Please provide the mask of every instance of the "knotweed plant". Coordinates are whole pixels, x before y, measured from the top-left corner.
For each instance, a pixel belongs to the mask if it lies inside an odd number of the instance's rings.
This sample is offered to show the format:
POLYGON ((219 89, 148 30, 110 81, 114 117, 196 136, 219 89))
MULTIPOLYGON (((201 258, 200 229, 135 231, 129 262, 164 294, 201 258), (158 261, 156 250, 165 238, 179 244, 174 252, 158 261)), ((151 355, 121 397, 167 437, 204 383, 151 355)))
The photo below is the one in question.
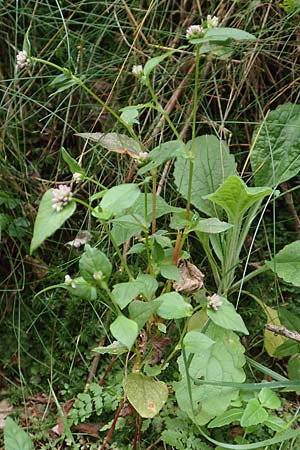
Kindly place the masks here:
MULTIPOLYGON (((123 107, 121 114, 113 110, 86 85, 81 76, 75 75, 68 69, 33 56, 26 36, 24 48, 17 56, 17 70, 26 70, 29 65, 46 64, 60 72, 59 79, 67 89, 76 85, 85 91, 124 128, 124 133, 80 133, 77 138, 96 142, 110 152, 122 153, 136 164, 136 181, 107 188, 95 180, 64 148, 61 152, 73 176, 71 185, 63 184, 46 192, 40 202, 31 244, 31 254, 73 215, 78 204, 87 210, 104 230, 114 249, 126 281, 112 282, 113 261, 102 251, 95 235, 90 234, 79 259, 79 275, 66 274, 61 284, 54 287, 67 290, 71 296, 92 300, 99 298, 111 310, 110 345, 95 348, 95 352, 117 355, 128 354, 124 380, 124 399, 130 403, 139 417, 150 419, 159 414, 167 401, 171 385, 179 407, 197 427, 200 435, 221 448, 237 448, 233 445, 217 442, 203 426, 209 429, 236 421, 246 430, 255 424, 275 429, 272 410, 278 399, 270 388, 291 386, 288 380, 280 380, 280 384, 262 383, 246 405, 241 395, 246 377, 244 369, 246 361, 240 335, 248 335, 247 327, 237 309, 243 285, 264 271, 271 270, 287 281, 300 285, 299 272, 292 274, 285 263, 300 250, 299 242, 288 245, 271 260, 264 262, 253 271, 247 272, 248 259, 239 280, 240 256, 254 218, 260 221, 279 184, 298 173, 300 166, 291 152, 282 149, 278 134, 286 135, 290 118, 300 117, 299 105, 283 105, 270 113, 267 120, 255 132, 250 156, 254 178, 246 184, 237 171, 236 164, 227 144, 216 135, 197 135, 198 89, 205 58, 231 57, 236 45, 252 45, 256 38, 245 31, 220 26, 217 16, 208 16, 202 23, 190 26, 186 31, 188 45, 170 50, 147 61, 145 65, 137 64, 131 70, 151 98, 148 103, 123 107), (187 50, 195 55, 193 108, 190 141, 185 142, 157 97, 152 75, 172 55, 187 50), (174 138, 149 150, 140 137, 135 126, 141 112, 149 109, 162 117, 174 138), (157 194, 158 170, 171 160, 175 161, 173 176, 178 193, 185 202, 185 207, 173 207, 157 194), (204 273, 190 261, 189 242, 192 235, 206 254, 210 273, 204 273), (125 243, 130 243, 129 254, 138 261, 143 256, 146 263, 144 267, 139 264, 130 266, 122 248, 125 243), (81 194, 82 184, 94 184, 98 191, 84 202, 81 194), (175 382, 165 368, 176 358, 181 378, 175 382), (167 344, 169 330, 177 330, 177 341, 170 350, 167 344), (157 219, 163 216, 170 219, 168 229, 159 229, 157 219), (271 158, 269 140, 276 155, 284 153, 284 161, 271 158), (154 344, 162 342, 163 351, 158 357, 154 344), (214 279, 214 286, 206 286, 205 279, 214 279), (256 407, 262 413, 258 416, 253 413, 256 407)), ((243 445, 238 449, 259 448, 278 443, 300 434, 300 430, 284 431, 288 426, 281 419, 276 426, 280 434, 251 446, 243 445)))

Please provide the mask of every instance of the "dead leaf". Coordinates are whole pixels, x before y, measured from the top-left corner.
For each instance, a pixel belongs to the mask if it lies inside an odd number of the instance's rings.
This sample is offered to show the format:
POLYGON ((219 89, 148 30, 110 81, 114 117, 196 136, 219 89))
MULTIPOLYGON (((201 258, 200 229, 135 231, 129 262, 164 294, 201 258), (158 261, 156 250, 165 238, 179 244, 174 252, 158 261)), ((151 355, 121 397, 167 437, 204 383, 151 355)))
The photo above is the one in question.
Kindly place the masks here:
POLYGON ((79 231, 74 240, 68 242, 64 245, 76 248, 78 248, 82 245, 84 245, 91 240, 92 236, 89 232, 90 231, 79 231))
POLYGON ((161 361, 164 355, 166 347, 167 347, 170 341, 170 337, 155 337, 151 339, 151 343, 153 347, 153 351, 150 363, 148 365, 153 366, 157 363, 161 361))
POLYGON ((0 430, 2 430, 4 428, 5 422, 6 417, 13 411, 13 406, 5 399, 4 399, 0 401, 0 430))
POLYGON ((173 282, 173 288, 178 292, 182 292, 191 293, 197 291, 203 287, 203 282, 204 274, 193 264, 188 261, 184 260, 179 260, 179 264, 178 266, 180 274, 180 278, 178 282, 173 282))
POLYGON ((75 133, 75 135, 84 138, 97 142, 105 148, 110 151, 115 152, 121 154, 126 154, 135 159, 140 160, 140 155, 141 149, 139 143, 132 138, 122 134, 118 133, 103 133, 97 132, 95 133, 75 133))

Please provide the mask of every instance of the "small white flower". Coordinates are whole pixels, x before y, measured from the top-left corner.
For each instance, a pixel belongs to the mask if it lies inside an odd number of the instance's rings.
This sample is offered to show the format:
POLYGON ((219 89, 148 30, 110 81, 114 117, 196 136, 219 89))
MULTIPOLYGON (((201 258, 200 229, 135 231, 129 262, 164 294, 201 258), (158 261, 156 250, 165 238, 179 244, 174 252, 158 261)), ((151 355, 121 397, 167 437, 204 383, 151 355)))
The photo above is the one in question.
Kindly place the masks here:
POLYGON ((98 271, 93 274, 93 278, 97 281, 101 281, 103 278, 103 272, 99 270, 100 271, 98 271))
POLYGON ((214 310, 214 311, 218 311, 221 307, 223 303, 220 296, 218 294, 214 294, 210 297, 207 297, 208 303, 208 308, 210 308, 214 310))
POLYGON ((207 17, 207 28, 217 28, 219 24, 219 20, 217 16, 213 16, 209 15, 207 17))
POLYGON ((132 70, 132 74, 136 76, 136 77, 140 77, 142 75, 143 71, 143 66, 141 65, 133 65, 132 70))
POLYGON ((83 174, 78 172, 74 172, 76 173, 73 173, 73 177, 72 178, 76 185, 77 184, 81 182, 83 178, 83 174))
POLYGON ((148 152, 141 152, 143 151, 139 152, 138 157, 139 155, 139 160, 142 162, 146 161, 149 157, 149 156, 148 152))
POLYGON ((72 287, 74 289, 76 288, 76 284, 75 283, 71 277, 71 276, 67 274, 66 276, 65 274, 65 284, 72 287))
POLYGON ((202 37, 204 30, 202 26, 198 25, 192 25, 187 29, 186 33, 186 37, 188 40, 202 37))
POLYGON ((73 194, 70 187, 66 185, 59 185, 58 189, 53 189, 52 196, 52 207, 58 212, 60 211, 71 201, 73 194))
POLYGON ((16 66, 18 69, 22 69, 30 64, 30 60, 29 59, 26 51, 24 50, 20 51, 19 50, 16 56, 16 66))

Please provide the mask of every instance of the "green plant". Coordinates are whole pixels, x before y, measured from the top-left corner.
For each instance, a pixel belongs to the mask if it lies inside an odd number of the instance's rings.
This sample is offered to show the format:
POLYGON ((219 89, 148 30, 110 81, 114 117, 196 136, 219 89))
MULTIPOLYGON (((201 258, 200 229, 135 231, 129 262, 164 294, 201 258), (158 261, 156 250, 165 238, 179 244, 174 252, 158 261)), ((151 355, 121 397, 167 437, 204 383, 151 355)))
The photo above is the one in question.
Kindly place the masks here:
MULTIPOLYGON (((63 148, 62 155, 73 174, 73 183, 93 182, 100 191, 90 197, 88 203, 74 196, 70 186, 62 185, 57 189, 47 191, 42 198, 35 224, 31 248, 32 253, 73 214, 77 204, 83 205, 104 228, 129 281, 111 284, 113 265, 109 258, 95 246, 86 245, 79 261, 79 275, 73 278, 66 273, 65 282, 55 286, 66 290, 72 295, 93 301, 99 297, 116 318, 110 325, 110 332, 116 341, 107 346, 98 348, 97 352, 121 355, 131 350, 135 357, 131 372, 123 378, 125 395, 141 417, 151 418, 158 414, 167 399, 168 389, 165 382, 154 379, 159 375, 164 379, 164 371, 174 356, 181 351, 178 361, 181 378, 174 386, 178 404, 210 442, 216 443, 199 428, 223 414, 237 395, 245 377, 243 367, 245 363, 244 348, 237 333, 248 334, 246 326, 230 301, 245 282, 270 269, 287 281, 299 282, 289 270, 290 258, 298 244, 288 246, 263 266, 235 281, 240 255, 251 225, 260 213, 263 199, 271 196, 277 185, 299 172, 299 163, 294 154, 297 137, 293 121, 297 122, 299 117, 297 105, 285 105, 271 113, 254 136, 251 160, 256 182, 260 187, 248 187, 237 173, 234 160, 226 144, 214 136, 196 136, 196 118, 200 60, 206 54, 225 58, 232 52, 234 41, 255 39, 249 33, 228 28, 217 28, 209 20, 201 27, 190 29, 188 36, 195 49, 196 68, 191 142, 184 143, 173 123, 160 104, 150 78, 152 73, 166 58, 183 49, 176 49, 149 60, 144 67, 135 68, 134 72, 151 95, 151 101, 123 109, 120 116, 87 87, 82 77, 75 76, 70 70, 31 55, 27 38, 18 60, 19 67, 23 68, 31 62, 46 64, 62 72, 53 85, 60 91, 79 85, 112 114, 119 123, 126 128, 129 136, 118 133, 81 133, 80 136, 96 141, 111 152, 125 153, 142 166, 136 171, 140 181, 118 185, 108 189, 87 175, 85 170, 63 148), (140 112, 149 109, 162 115, 176 139, 162 144, 148 152, 134 129, 140 112), (184 246, 194 233, 203 247, 216 285, 210 296, 192 296, 193 292, 203 286, 203 276, 199 269, 187 261, 189 256, 184 246), (171 159, 176 159, 174 176, 177 189, 186 200, 186 208, 173 207, 156 195, 158 168, 171 159), (120 245, 132 237, 140 239, 128 254, 146 257, 144 270, 134 273, 120 250, 120 245), (154 340, 163 338, 168 326, 175 328, 177 336, 177 343, 163 362, 155 350, 154 340), (176 232, 158 229, 157 218, 173 213, 170 228, 176 232), (272 171, 268 170, 264 131, 271 140, 272 171), (284 153, 288 155, 283 166, 278 158, 284 153), (277 115, 285 116, 278 126, 277 115), (143 329, 148 340, 143 341, 143 329), (200 217, 199 211, 209 217, 200 217), (222 219, 226 213, 228 222, 222 219)), ((88 417, 92 407, 91 397, 82 394, 78 404, 79 417, 88 417)), ((251 448, 283 441, 298 433, 289 432, 251 448)), ((217 443, 225 448, 235 448, 225 444, 217 443)))

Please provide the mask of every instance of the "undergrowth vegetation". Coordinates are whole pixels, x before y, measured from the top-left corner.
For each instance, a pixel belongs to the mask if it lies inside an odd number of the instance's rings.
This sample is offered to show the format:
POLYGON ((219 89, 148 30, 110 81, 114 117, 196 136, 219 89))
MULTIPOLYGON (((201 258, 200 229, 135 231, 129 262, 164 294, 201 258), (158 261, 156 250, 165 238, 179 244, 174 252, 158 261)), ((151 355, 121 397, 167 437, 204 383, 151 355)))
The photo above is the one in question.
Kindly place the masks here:
POLYGON ((162 449, 195 450, 246 449, 297 450, 300 444, 299 412, 297 396, 300 386, 300 262, 299 176, 300 165, 299 40, 299 2, 223 1, 157 1, 24 0, 0 2, 1 31, 0 116, 1 133, 0 186, 1 279, 0 428, 3 432, 2 449, 162 449))

